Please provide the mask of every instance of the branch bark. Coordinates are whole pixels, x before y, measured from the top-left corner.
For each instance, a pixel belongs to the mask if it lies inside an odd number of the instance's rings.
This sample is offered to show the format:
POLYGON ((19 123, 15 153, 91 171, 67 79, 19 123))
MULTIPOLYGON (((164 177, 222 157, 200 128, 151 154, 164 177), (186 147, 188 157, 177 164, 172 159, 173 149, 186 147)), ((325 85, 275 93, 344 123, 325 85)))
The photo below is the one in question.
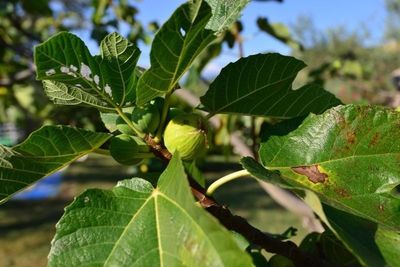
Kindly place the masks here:
MULTIPOLYGON (((304 267, 325 267, 332 266, 322 260, 304 252, 299 249, 296 244, 290 241, 282 241, 263 232, 249 224, 244 218, 232 214, 228 208, 216 202, 213 198, 206 195, 205 189, 198 184, 194 179, 188 176, 188 179, 191 187, 191 191, 202 207, 219 220, 220 223, 228 229, 241 234, 250 242, 261 247, 269 252, 282 255, 292 260, 297 266, 304 267)), ((147 134, 144 138, 145 142, 151 147, 155 155, 165 161, 169 161, 172 157, 171 153, 161 144, 157 143, 147 134)))
MULTIPOLYGON (((259 181, 262 188, 280 205, 291 212, 297 215, 301 218, 304 227, 311 232, 323 232, 324 230, 323 226, 315 216, 311 208, 301 200, 285 190, 271 184, 265 182, 259 181)), ((254 152, 242 141, 240 133, 236 132, 230 136, 230 142, 233 147, 235 153, 243 157, 249 156, 254 158, 254 152)), ((199 99, 188 90, 178 90, 174 93, 182 99, 187 102, 190 106, 195 107, 199 105, 200 103, 199 99)), ((220 128, 221 122, 217 116, 213 116, 210 120, 211 127, 220 128)), ((204 112, 202 113, 205 115, 208 113, 204 112)))

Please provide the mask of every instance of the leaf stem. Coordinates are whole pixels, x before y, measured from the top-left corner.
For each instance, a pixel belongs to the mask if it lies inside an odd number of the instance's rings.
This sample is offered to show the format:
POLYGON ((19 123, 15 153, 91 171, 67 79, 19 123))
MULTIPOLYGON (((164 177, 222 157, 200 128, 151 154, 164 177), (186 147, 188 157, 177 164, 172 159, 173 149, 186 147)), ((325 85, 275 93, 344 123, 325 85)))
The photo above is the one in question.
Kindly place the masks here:
POLYGON ((95 149, 91 152, 98 154, 108 156, 110 156, 110 151, 106 149, 96 148, 98 149, 95 149))
POLYGON ((216 114, 212 112, 211 112, 209 113, 205 116, 205 119, 208 120, 216 114))
POLYGON ((211 184, 208 188, 206 192, 207 195, 211 196, 217 188, 221 186, 226 183, 236 179, 239 178, 250 175, 248 171, 246 170, 241 170, 227 175, 217 180, 211 184))
POLYGON ((160 121, 160 123, 158 127, 157 132, 155 136, 154 140, 156 143, 160 143, 162 138, 163 131, 166 121, 168 113, 169 108, 170 96, 172 95, 173 91, 169 91, 165 96, 164 104, 162 110, 160 121))
POLYGON ((115 109, 116 111, 119 115, 127 124, 139 137, 143 138, 144 136, 144 134, 139 131, 132 123, 131 121, 125 114, 121 109, 121 108, 116 106, 115 109))

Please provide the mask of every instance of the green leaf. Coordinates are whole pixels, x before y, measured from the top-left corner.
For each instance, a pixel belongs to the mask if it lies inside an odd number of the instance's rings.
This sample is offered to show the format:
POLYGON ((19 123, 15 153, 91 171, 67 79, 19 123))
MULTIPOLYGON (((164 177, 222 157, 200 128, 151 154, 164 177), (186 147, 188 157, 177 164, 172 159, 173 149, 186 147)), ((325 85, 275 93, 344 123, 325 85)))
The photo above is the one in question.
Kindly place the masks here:
POLYGON ((294 49, 302 51, 303 47, 300 42, 296 41, 291 34, 288 27, 285 25, 281 23, 269 23, 268 19, 266 18, 261 17, 257 19, 257 24, 260 30, 265 32, 271 36, 294 49))
POLYGON ((184 162, 183 163, 184 167, 189 176, 191 176, 197 183, 203 187, 207 186, 206 185, 206 179, 200 169, 197 167, 196 162, 197 161, 193 161, 191 162, 186 161, 184 162))
POLYGON ((160 29, 155 36, 152 45, 150 56, 151 67, 143 75, 139 80, 137 95, 137 104, 142 105, 156 97, 161 96, 172 91, 182 76, 188 69, 191 65, 196 57, 215 39, 217 34, 231 23, 237 19, 241 10, 249 0, 245 0, 225 1, 210 0, 206 1, 191 1, 182 5, 175 11, 171 17, 160 29))
POLYGON ((400 230, 400 199, 391 192, 400 182, 400 133, 398 129, 400 122, 400 113, 380 107, 352 105, 334 107, 321 115, 311 115, 305 119, 301 126, 286 136, 277 136, 271 137, 260 147, 260 157, 263 165, 270 170, 278 170, 288 183, 306 188, 316 192, 323 202, 335 207, 365 218, 382 224, 393 229, 400 230))
MULTIPOLYGON (((133 131, 119 115, 115 113, 112 113, 100 112, 100 117, 106 128, 112 133, 116 131, 122 129, 126 130, 122 133, 126 133, 131 135, 135 135, 135 133, 133 133, 133 131)), ((126 107, 128 108, 123 108, 122 110, 125 114, 127 117, 131 117, 132 112, 134 108, 132 107, 126 107)))
POLYGON ((101 56, 92 56, 82 40, 70 33, 63 32, 54 36, 45 42, 35 47, 35 62, 37 69, 37 79, 44 81, 45 91, 56 104, 72 105, 83 104, 103 109, 111 109, 117 106, 131 105, 135 100, 135 92, 137 80, 137 75, 135 72, 135 68, 140 52, 136 47, 121 36, 115 33, 109 35, 101 42, 101 56))
POLYGON ((231 63, 226 66, 212 83, 206 94, 201 98, 201 102, 205 107, 205 109, 213 114, 220 113, 228 113, 248 115, 255 115, 272 116, 282 118, 291 118, 306 115, 310 113, 321 113, 331 107, 341 103, 335 96, 316 85, 306 85, 296 90, 292 90, 292 83, 299 71, 306 66, 303 62, 292 57, 282 55, 274 53, 268 54, 259 54, 240 59, 234 63, 231 63))
POLYGON ((237 20, 240 16, 241 12, 244 8, 251 0, 233 0, 229 1, 211 0, 205 0, 212 9, 212 15, 206 26, 207 29, 210 29, 217 33, 217 34, 222 32, 226 29, 237 20))
POLYGON ((331 263, 335 264, 334 266, 350 267, 354 267, 361 266, 358 260, 354 255, 335 235, 330 229, 326 229, 322 234, 314 232, 307 235, 302 241, 299 247, 303 251, 316 257, 322 258, 331 263))
POLYGON ((30 135, 24 142, 10 149, 0 145, 0 202, 4 202, 15 193, 28 187, 40 179, 61 169, 73 161, 99 147, 109 139, 110 135, 103 133, 97 133, 65 126, 45 126, 30 135))
POLYGON ((313 209, 322 220, 334 233, 364 266, 394 266, 398 265, 398 256, 400 252, 400 247, 399 232, 394 231, 387 229, 376 223, 320 203, 319 198, 313 193, 307 190, 305 200, 313 209))
POLYGON ((400 254, 400 232, 396 232, 379 226, 375 235, 375 240, 384 258, 390 267, 391 266, 395 266, 399 264, 400 254))
POLYGON ((182 164, 178 157, 174 157, 160 178, 156 188, 143 179, 137 178, 122 181, 112 190, 88 190, 76 199, 67 209, 57 226, 57 230, 49 256, 49 266, 180 266, 252 266, 250 257, 238 247, 229 231, 223 228, 216 219, 195 204, 188 185, 182 164))
POLYGON ((113 98, 119 103, 129 102, 126 104, 132 104, 128 101, 134 102, 136 98, 136 88, 138 77, 135 73, 135 68, 140 55, 140 50, 126 39, 117 33, 111 33, 102 40, 100 53, 104 61, 108 63, 103 65, 106 67, 102 74, 103 76, 107 76, 107 80, 113 88, 120 88, 123 90, 113 90, 113 98))

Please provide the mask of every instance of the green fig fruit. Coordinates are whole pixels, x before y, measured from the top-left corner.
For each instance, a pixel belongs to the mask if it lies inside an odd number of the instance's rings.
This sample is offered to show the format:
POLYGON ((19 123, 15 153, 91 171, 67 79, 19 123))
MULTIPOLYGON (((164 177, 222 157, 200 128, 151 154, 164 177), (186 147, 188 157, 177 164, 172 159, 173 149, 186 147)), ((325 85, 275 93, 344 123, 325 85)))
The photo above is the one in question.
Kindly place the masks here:
POLYGON ((270 266, 275 267, 295 267, 294 263, 289 259, 283 256, 276 254, 277 255, 272 256, 269 262, 270 266))
POLYGON ((125 134, 121 134, 112 138, 110 142, 110 153, 113 158, 119 163, 125 165, 136 165, 142 162, 143 159, 151 157, 154 155, 150 152, 150 148, 138 137, 125 134))
POLYGON ((146 104, 142 107, 135 107, 133 111, 131 116, 131 120, 133 124, 140 132, 148 134, 154 134, 156 131, 160 123, 160 114, 159 105, 158 101, 153 101, 151 102, 146 104))
POLYGON ((164 143, 167 149, 172 153, 179 152, 180 157, 184 160, 192 160, 206 152, 208 146, 206 122, 204 120, 200 115, 194 114, 180 114, 171 119, 167 125, 164 134, 164 143))

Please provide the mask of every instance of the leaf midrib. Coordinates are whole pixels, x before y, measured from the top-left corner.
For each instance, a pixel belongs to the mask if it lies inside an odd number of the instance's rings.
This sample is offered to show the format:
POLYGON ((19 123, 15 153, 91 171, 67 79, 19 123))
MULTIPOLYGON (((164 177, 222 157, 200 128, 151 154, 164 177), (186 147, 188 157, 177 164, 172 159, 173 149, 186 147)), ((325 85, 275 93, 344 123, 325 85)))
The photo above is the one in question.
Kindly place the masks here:
MULTIPOLYGON (((182 208, 181 205, 163 193, 159 191, 156 187, 153 192, 149 196, 143 203, 133 216, 132 218, 126 226, 120 236, 114 244, 113 248, 109 254, 109 255, 104 263, 104 267, 114 254, 113 253, 116 249, 123 238, 132 224, 136 222, 135 218, 136 219, 142 211, 147 204, 154 198, 155 212, 155 216, 157 232, 158 240, 157 238, 160 260, 160 266, 163 267, 163 260, 162 256, 163 252, 162 248, 161 239, 160 222, 158 218, 158 212, 157 197, 162 197, 168 201, 181 211, 184 215, 192 221, 194 226, 200 230, 203 235, 214 251, 217 251, 212 242, 208 236, 200 226, 185 209, 182 208)), ((219 257, 219 261, 222 267, 224 263, 218 253, 214 253, 219 257)))
MULTIPOLYGON (((276 85, 280 83, 291 79, 295 77, 297 75, 295 74, 291 75, 286 77, 287 78, 281 79, 279 80, 260 87, 254 90, 253 90, 246 94, 232 101, 228 102, 229 103, 211 112, 214 114, 215 113, 219 113, 225 109, 225 108, 229 107, 253 94, 257 93, 262 90, 272 86, 276 85)), ((290 90, 284 90, 287 91, 292 90, 291 88, 287 88, 290 90)))

